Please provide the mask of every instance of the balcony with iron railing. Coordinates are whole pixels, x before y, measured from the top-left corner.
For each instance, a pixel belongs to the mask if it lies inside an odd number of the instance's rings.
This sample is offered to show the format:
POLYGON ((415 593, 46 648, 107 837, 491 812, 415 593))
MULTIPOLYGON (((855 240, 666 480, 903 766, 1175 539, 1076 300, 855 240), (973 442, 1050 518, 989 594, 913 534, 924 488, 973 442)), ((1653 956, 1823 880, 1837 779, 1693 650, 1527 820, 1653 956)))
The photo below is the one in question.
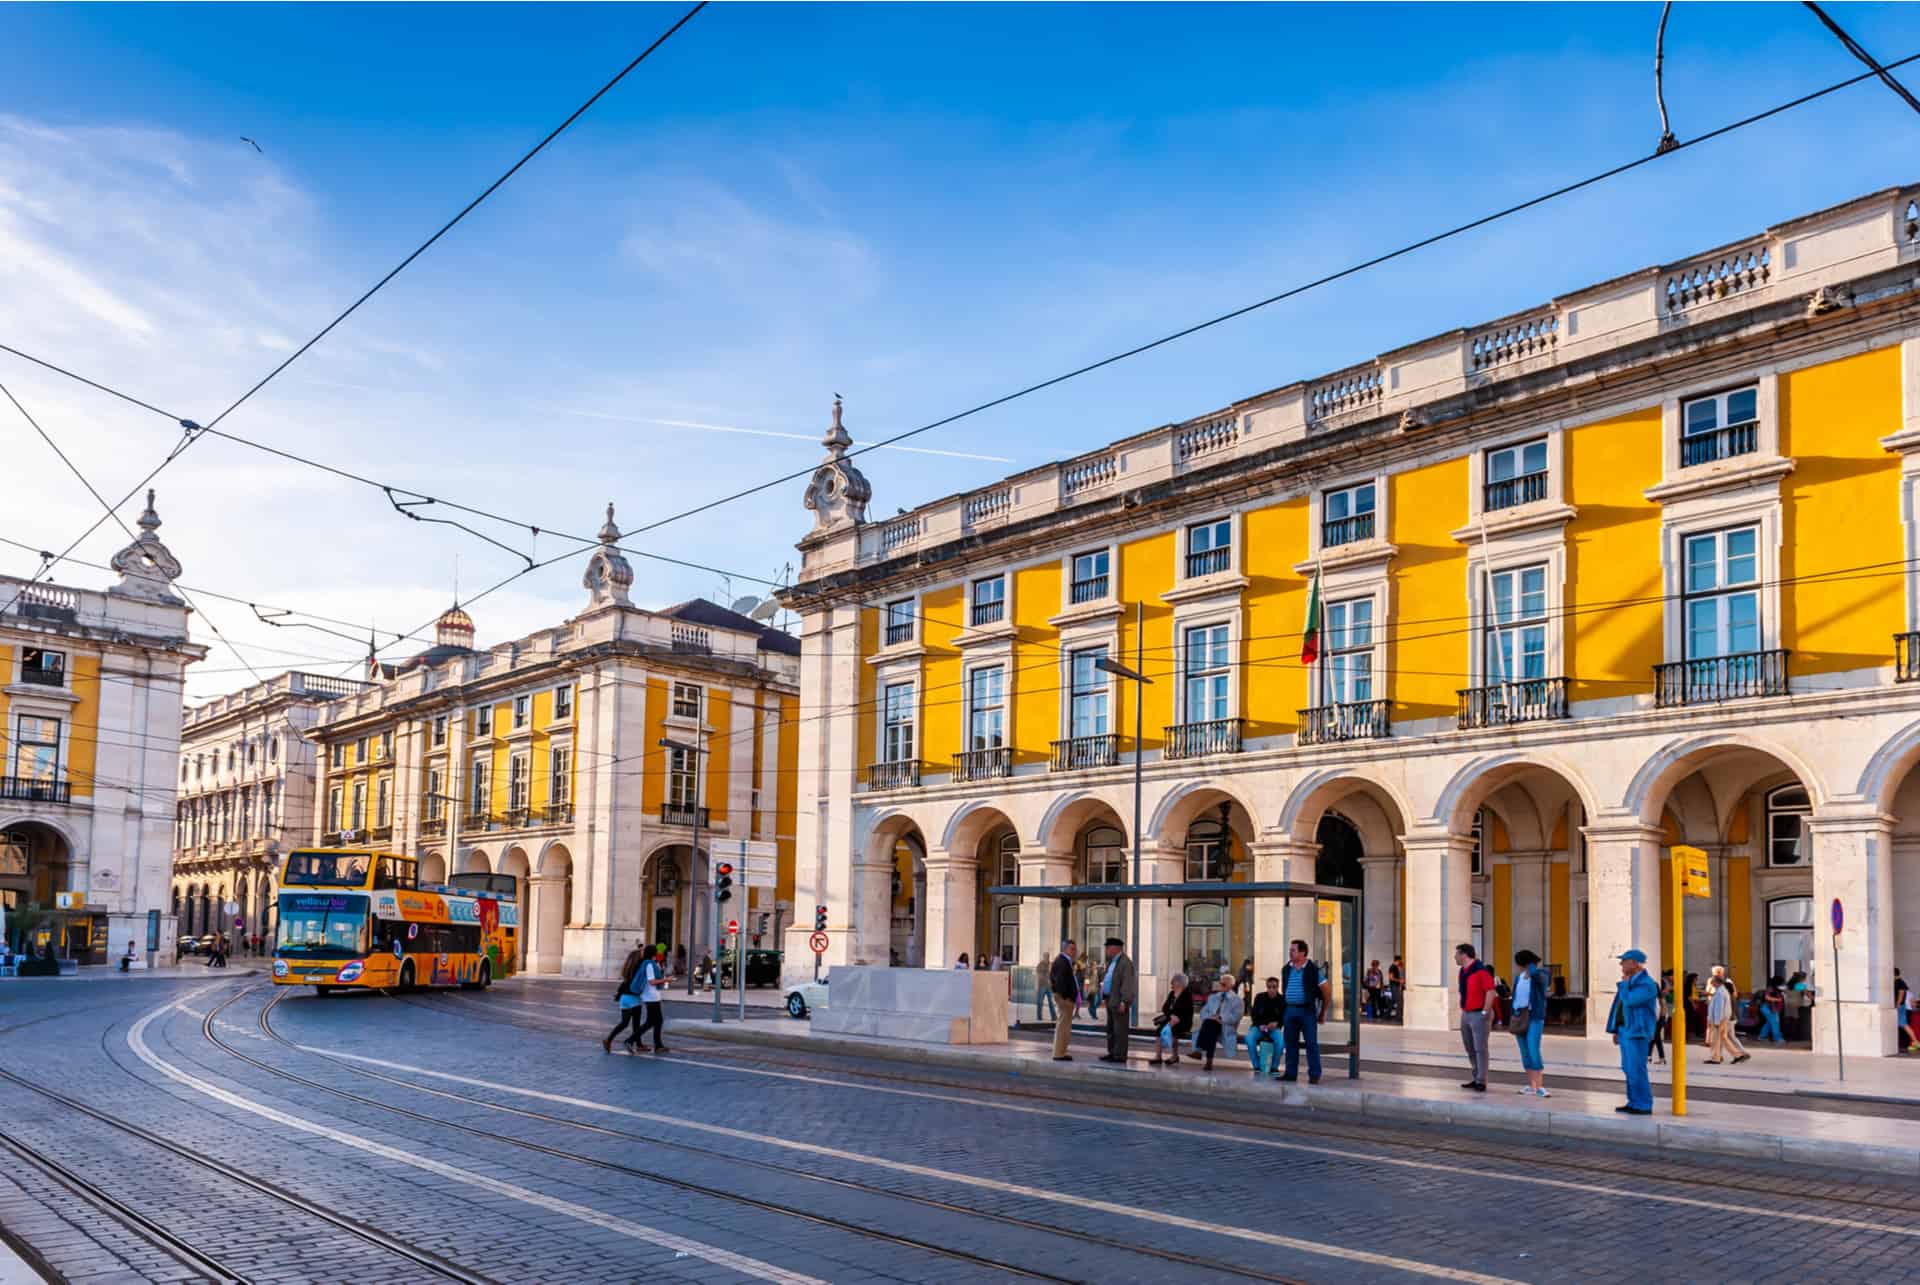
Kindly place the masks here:
POLYGON ((1300 728, 1297 741, 1302 745, 1332 744, 1357 740, 1385 738, 1389 733, 1389 701, 1381 700, 1338 702, 1299 710, 1300 728))
POLYGON ((19 802, 40 802, 67 805, 71 803, 71 782, 51 778, 33 777, 0 776, 0 800, 19 802))
POLYGON ((1115 766, 1118 760, 1118 734, 1093 734, 1052 741, 1050 771, 1070 771, 1115 766))
POLYGON ((1788 695, 1788 649, 1773 649, 1760 651, 1666 663, 1654 667, 1656 679, 1656 707, 1665 708, 1714 703, 1738 699, 1788 695))
POLYGON ((1347 517, 1322 521, 1322 548, 1329 549, 1373 538, 1375 531, 1375 513, 1371 511, 1347 517))
POLYGON ((1749 422, 1733 424, 1712 430, 1684 435, 1681 444, 1681 465, 1686 468, 1756 452, 1758 443, 1758 421, 1749 422))
POLYGON ((660 821, 662 825, 696 828, 708 828, 710 819, 710 813, 708 808, 668 802, 662 802, 660 810, 660 821))
POLYGON ((1171 725, 1165 729, 1166 737, 1163 757, 1171 760, 1240 752, 1242 747, 1243 718, 1228 718, 1171 725))
POLYGON ((1488 513, 1544 500, 1548 493, 1548 476, 1546 472, 1535 472, 1486 483, 1483 492, 1483 509, 1488 513))
POLYGON ((869 764, 867 771, 867 785, 869 790, 885 790, 920 786, 921 782, 921 764, 916 760, 895 760, 869 764))
POLYGON ((373 827, 369 832, 369 841, 377 843, 383 843, 391 840, 394 828, 390 825, 373 827))
POLYGON ((447 829, 447 821, 445 815, 423 818, 420 824, 420 833, 422 837, 436 837, 443 836, 447 829))
POLYGON ((975 627, 999 623, 1005 618, 1005 602, 1003 598, 983 601, 977 601, 972 604, 969 617, 970 624, 975 627))
POLYGON ((913 637, 913 623, 910 619, 905 621, 890 621, 885 628, 885 645, 890 646, 906 644, 911 642, 913 637))
POLYGON ((957 782, 970 782, 1006 778, 1012 775, 1011 746, 997 746, 960 752, 952 755, 952 781, 957 782))
POLYGON ((530 823, 532 816, 530 808, 523 806, 510 806, 501 819, 506 829, 519 829, 526 828, 530 823))
POLYGON ((1073 580, 1070 585, 1070 603, 1076 605, 1097 601, 1108 597, 1109 587, 1109 577, 1106 573, 1073 580))
POLYGON ((488 812, 473 812, 462 818, 460 825, 462 830, 469 833, 478 832, 484 832, 493 829, 498 819, 488 812))
POLYGON ((64 670, 22 666, 20 674, 22 684, 60 688, 66 686, 64 670))
POLYGON ((569 802, 549 803, 541 812, 541 819, 544 824, 551 825, 571 824, 574 818, 573 805, 569 802))
POLYGON ((1920 681, 1920 632, 1907 632, 1894 635, 1895 649, 1895 681, 1900 682, 1920 681))
POLYGON ((1457 729, 1462 730, 1510 725, 1515 723, 1569 718, 1566 677, 1513 680, 1505 683, 1458 690, 1457 729))
POLYGON ((1189 552, 1186 558, 1186 576, 1190 579, 1216 574, 1227 571, 1231 563, 1231 546, 1189 552))

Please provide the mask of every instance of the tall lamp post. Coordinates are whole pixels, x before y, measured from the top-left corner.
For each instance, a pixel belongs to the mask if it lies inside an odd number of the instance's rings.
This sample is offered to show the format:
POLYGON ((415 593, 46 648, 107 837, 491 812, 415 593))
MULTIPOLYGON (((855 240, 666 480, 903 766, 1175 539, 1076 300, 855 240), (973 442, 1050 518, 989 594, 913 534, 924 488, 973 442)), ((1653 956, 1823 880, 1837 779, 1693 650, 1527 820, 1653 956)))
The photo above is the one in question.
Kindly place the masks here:
MULTIPOLYGON (((699 791, 699 756, 705 752, 703 747, 663 736, 658 742, 659 747, 670 751, 679 751, 687 755, 694 766, 695 787, 693 793, 694 802, 689 808, 692 843, 688 876, 691 883, 694 877, 694 866, 700 859, 701 810, 698 805, 699 791)), ((690 999, 694 994, 694 977, 695 965, 690 950, 686 989, 690 999)), ((718 945, 716 941, 715 968, 718 972, 718 945)), ((718 981, 716 976, 714 983, 717 991, 718 981)))
MULTIPOLYGON (((1095 668, 1135 684, 1135 712, 1133 746, 1134 778, 1133 807, 1133 848, 1132 881, 1137 888, 1142 882, 1142 791, 1144 687, 1153 681, 1143 674, 1143 604, 1136 601, 1136 645, 1135 666, 1130 668, 1104 655, 1094 661, 1095 668)), ((1131 942, 1137 962, 1141 950, 1140 927, 1140 901, 1137 897, 1132 899, 1131 942)))

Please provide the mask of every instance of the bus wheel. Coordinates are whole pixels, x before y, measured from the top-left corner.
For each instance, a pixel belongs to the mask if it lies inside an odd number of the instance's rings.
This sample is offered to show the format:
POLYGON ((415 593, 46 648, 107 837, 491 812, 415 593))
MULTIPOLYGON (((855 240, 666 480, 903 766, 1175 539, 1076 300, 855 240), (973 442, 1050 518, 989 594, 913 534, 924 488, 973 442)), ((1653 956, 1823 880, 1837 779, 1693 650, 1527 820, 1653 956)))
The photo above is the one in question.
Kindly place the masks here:
POLYGON ((402 992, 411 992, 415 987, 415 969, 410 960, 403 963, 400 972, 398 984, 398 990, 402 992))
POLYGON ((314 988, 317 997, 322 998, 326 998, 333 994, 335 988, 317 984, 314 988))

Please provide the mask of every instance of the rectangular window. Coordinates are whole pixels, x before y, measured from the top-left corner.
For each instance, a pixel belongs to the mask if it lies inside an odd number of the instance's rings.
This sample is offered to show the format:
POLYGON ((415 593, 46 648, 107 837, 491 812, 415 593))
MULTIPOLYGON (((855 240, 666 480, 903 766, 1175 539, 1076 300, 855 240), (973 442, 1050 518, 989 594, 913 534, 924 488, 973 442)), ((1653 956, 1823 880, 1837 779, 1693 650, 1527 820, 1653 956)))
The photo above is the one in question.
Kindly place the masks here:
POLYGON ((1690 466, 1755 452, 1758 438, 1757 385, 1685 401, 1681 408, 1681 465, 1690 466))
POLYGON ((253 794, 251 790, 246 790, 241 793, 241 807, 240 832, 242 837, 250 837, 255 833, 252 823, 253 815, 253 794))
POLYGON ((448 718, 445 714, 435 717, 432 721, 432 746, 437 748, 446 746, 448 735, 448 718))
POLYGON ((1322 506, 1322 547, 1331 548, 1373 538, 1375 533, 1376 492, 1374 483, 1369 483, 1325 493, 1322 506))
POLYGON ((340 787, 334 787, 329 791, 328 816, 328 829, 335 831, 343 830, 343 793, 340 787))
POLYGON ((471 760, 467 811, 470 816, 482 817, 490 813, 490 761, 484 757, 471 760))
POLYGON ((13 774, 24 781, 51 782, 57 780, 59 773, 60 723, 58 719, 22 715, 17 718, 13 774))
POLYGON ((432 821, 439 821, 444 813, 445 780, 442 770, 436 767, 428 770, 426 778, 426 795, 423 802, 423 811, 425 819, 432 821))
POLYGON ((1486 683, 1546 678, 1547 644, 1547 568, 1543 565, 1496 572, 1488 579, 1490 607, 1486 653, 1486 683))
POLYGON ((1484 510, 1491 512, 1545 499, 1547 495, 1547 443, 1544 438, 1529 442, 1488 451, 1485 458, 1484 510))
POLYGON ((1106 735, 1109 731, 1109 710, 1110 682, 1107 674, 1096 667, 1096 663, 1108 655, 1105 646, 1073 651, 1070 656, 1070 692, 1069 735, 1074 738, 1106 735))
POLYGON ((528 694, 514 697, 512 705, 512 727, 516 730, 525 729, 530 721, 531 698, 528 694))
POLYGON ((344 742, 330 745, 330 767, 337 769, 343 767, 344 763, 344 742))
POLYGON ((699 719, 701 712, 701 689, 698 685, 686 683, 674 683, 672 690, 672 714, 676 717, 699 719))
POLYGON ((1183 660, 1184 682, 1184 721, 1191 723, 1221 720, 1229 717, 1230 663, 1227 625, 1219 624, 1186 629, 1183 660))
POLYGON ((1105 548, 1075 555, 1072 560, 1070 587, 1070 600, 1074 605, 1106 598, 1110 591, 1110 551, 1105 548))
POLYGON ((33 647, 22 648, 21 682, 27 684, 61 687, 65 682, 65 665, 66 657, 63 652, 33 647))
POLYGON ((571 747, 555 747, 550 750, 550 803, 554 806, 564 806, 570 802, 571 786, 571 747))
POLYGON ((885 609, 885 645, 892 646, 911 642, 913 638, 914 604, 913 599, 902 599, 887 603, 885 609))
POLYGON ((670 748, 667 769, 667 803, 678 810, 695 807, 698 795, 698 785, 695 767, 696 755, 683 748, 670 748))
POLYGON ((1001 622, 1005 616, 1005 592, 1006 584, 1004 575, 974 580, 972 587, 972 602, 969 620, 971 625, 978 626, 1001 622))
POLYGON ((363 765, 368 762, 368 738, 362 737, 355 741, 353 762, 357 766, 363 765))
POLYGON ((273 826, 273 813, 274 793, 272 783, 264 783, 261 787, 261 824, 264 832, 271 833, 273 826))
POLYGON ((394 740, 394 733, 391 729, 379 733, 376 757, 386 760, 391 760, 393 756, 394 740))
POLYGON ((1223 572, 1229 569, 1231 558, 1231 539, 1232 523, 1228 518, 1189 526, 1187 530, 1187 551, 1186 574, 1190 578, 1223 572))
POLYGON ((529 795, 529 757, 524 753, 516 753, 509 758, 509 783, 508 808, 513 811, 519 811, 528 807, 529 795))
POLYGON ((357 832, 365 827, 366 787, 365 782, 356 782, 352 788, 352 803, 351 822, 348 828, 357 832))
POLYGON ((374 823, 376 827, 385 828, 391 825, 391 778, 381 777, 376 784, 374 823))
POLYGON ((1758 529, 1756 525, 1688 537, 1684 543, 1684 598, 1685 660, 1696 660, 1758 652, 1761 648, 1758 583, 1758 529))
POLYGON ((1372 677, 1374 601, 1370 598, 1360 598, 1329 604, 1327 611, 1328 654, 1325 662, 1326 698, 1328 703, 1343 704, 1374 700, 1372 677))
POLYGON ((914 729, 914 686, 911 682, 887 685, 884 695, 883 760, 887 762, 907 762, 912 760, 915 752, 914 729))
POLYGON ((1005 722, 1004 669, 999 666, 975 668, 968 675, 968 750, 998 749, 1005 744, 1005 722))
POLYGON ((474 731, 477 736, 491 736, 493 721, 493 707, 488 705, 478 707, 474 711, 474 731))
POLYGON ((573 710, 574 687, 570 684, 561 686, 555 689, 553 700, 554 711, 553 716, 556 721, 571 718, 573 710))

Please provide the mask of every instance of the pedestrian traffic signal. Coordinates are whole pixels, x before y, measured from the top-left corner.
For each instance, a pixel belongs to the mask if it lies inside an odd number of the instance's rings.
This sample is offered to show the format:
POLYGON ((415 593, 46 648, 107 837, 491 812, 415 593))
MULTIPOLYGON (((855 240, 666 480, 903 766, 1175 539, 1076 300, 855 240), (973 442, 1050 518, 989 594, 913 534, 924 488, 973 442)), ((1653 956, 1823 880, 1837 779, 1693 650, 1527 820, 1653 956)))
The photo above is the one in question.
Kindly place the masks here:
POLYGON ((731 863, 722 862, 715 865, 715 902, 723 903, 731 899, 734 867, 731 863))
POLYGON ((815 925, 815 931, 824 930, 827 926, 828 907, 819 904, 816 908, 815 925))

